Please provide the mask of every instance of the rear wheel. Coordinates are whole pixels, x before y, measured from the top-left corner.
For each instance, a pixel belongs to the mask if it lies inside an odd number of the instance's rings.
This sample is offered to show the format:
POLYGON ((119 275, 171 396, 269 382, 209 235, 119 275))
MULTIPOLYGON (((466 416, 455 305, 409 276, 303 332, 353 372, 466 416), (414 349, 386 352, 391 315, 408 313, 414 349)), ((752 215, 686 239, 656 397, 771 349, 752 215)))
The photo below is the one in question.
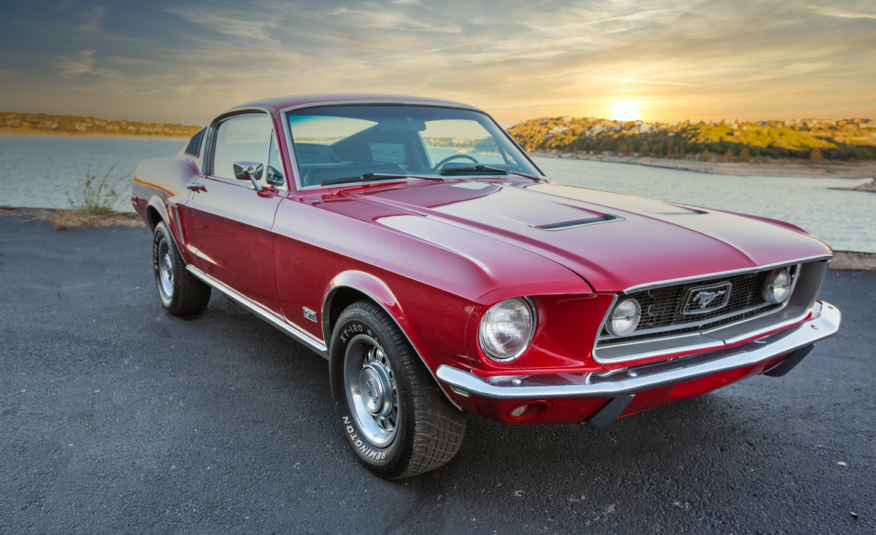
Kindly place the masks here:
POLYGON ((395 322, 382 308, 369 301, 361 301, 348 307, 338 319, 331 341, 330 369, 332 392, 337 414, 346 440, 362 464, 380 477, 395 479, 414 476, 438 468, 451 460, 461 446, 466 424, 466 414, 451 406, 432 379, 395 322))
POLYGON ((161 221, 155 227, 153 242, 153 264, 155 279, 162 305, 169 314, 176 315, 194 314, 203 311, 208 305, 211 293, 211 288, 187 271, 183 260, 165 223, 161 221))

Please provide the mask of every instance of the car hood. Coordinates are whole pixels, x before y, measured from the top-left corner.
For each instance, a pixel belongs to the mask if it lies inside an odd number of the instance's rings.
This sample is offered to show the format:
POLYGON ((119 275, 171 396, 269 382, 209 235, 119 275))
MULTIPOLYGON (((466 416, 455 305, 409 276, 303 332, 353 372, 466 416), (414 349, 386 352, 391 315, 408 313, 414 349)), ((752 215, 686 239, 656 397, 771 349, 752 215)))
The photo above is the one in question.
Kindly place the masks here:
MULTIPOLYGON (((792 225, 708 209, 702 209, 626 195, 564 185, 473 180, 411 185, 400 188, 378 188, 362 190, 352 195, 365 202, 374 203, 460 228, 510 244, 545 257, 566 267, 581 276, 597 291, 620 291, 636 285, 830 255, 829 247, 792 225)), ((397 231, 405 232, 405 228, 394 225, 397 231)), ((486 265, 491 258, 482 258, 486 265)))

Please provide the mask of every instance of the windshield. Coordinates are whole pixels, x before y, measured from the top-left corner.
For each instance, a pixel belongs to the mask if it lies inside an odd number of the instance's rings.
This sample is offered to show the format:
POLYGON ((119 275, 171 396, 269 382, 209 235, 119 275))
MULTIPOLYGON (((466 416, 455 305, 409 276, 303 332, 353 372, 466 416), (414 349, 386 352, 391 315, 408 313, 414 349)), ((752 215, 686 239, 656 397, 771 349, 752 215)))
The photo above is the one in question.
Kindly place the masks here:
POLYGON ((504 170, 538 176, 542 175, 488 116, 475 111, 423 106, 393 105, 347 105, 313 107, 289 112, 287 116, 302 187, 310 187, 347 178, 353 179, 369 175, 416 175, 421 176, 490 175, 504 174, 504 170))

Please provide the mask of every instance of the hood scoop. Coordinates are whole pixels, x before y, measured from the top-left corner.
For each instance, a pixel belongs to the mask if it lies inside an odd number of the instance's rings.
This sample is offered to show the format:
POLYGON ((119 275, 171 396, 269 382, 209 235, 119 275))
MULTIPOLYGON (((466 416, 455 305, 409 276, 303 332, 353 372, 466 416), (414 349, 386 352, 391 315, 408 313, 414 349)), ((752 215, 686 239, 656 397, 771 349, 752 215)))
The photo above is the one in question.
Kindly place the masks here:
POLYGON ((557 231, 570 229, 590 225, 615 221, 624 221, 624 218, 609 214, 603 214, 603 216, 584 219, 534 226, 536 225, 529 225, 530 227, 547 231, 557 231))

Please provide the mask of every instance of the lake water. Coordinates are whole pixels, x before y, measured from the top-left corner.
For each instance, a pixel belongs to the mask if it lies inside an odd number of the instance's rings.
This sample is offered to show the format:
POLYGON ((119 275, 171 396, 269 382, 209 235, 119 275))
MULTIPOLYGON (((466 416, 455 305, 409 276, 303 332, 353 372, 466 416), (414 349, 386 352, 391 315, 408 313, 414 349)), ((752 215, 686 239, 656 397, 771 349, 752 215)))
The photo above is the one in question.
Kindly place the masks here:
MULTIPOLYGON (((832 191, 830 187, 852 187, 868 180, 759 177, 713 175, 624 164, 542 158, 536 158, 536 163, 556 182, 774 218, 796 224, 839 250, 876 252, 876 193, 832 191)), ((73 192, 88 170, 101 174, 115 164, 118 177, 131 176, 138 161, 149 158, 174 156, 185 142, 132 139, 88 139, 35 137, 0 137, 0 206, 67 207, 67 192, 73 192)), ((130 210, 128 199, 123 197, 118 208, 130 210)))

